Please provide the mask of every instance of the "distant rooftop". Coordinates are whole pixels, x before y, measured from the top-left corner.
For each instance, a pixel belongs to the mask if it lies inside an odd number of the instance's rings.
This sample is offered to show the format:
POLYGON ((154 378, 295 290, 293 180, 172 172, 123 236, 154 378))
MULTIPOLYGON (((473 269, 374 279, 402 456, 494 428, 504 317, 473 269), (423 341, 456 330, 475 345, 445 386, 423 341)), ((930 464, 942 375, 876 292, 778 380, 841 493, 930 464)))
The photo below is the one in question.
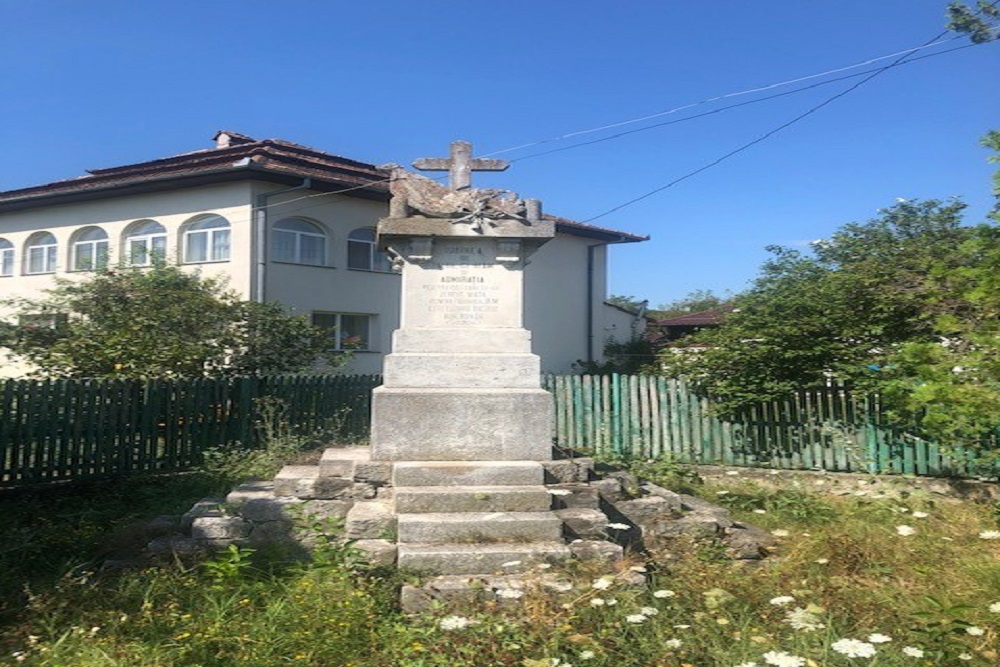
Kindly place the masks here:
MULTIPOLYGON (((321 192, 347 191, 343 194, 378 201, 388 201, 389 170, 280 139, 259 140, 233 131, 221 130, 213 138, 215 145, 210 148, 129 165, 87 170, 87 175, 26 188, 0 192, 0 212, 71 203, 220 183, 253 180, 286 185, 299 185, 305 177, 311 179, 310 189, 321 192)), ((649 237, 588 225, 547 214, 560 231, 613 243, 646 241, 649 237)))

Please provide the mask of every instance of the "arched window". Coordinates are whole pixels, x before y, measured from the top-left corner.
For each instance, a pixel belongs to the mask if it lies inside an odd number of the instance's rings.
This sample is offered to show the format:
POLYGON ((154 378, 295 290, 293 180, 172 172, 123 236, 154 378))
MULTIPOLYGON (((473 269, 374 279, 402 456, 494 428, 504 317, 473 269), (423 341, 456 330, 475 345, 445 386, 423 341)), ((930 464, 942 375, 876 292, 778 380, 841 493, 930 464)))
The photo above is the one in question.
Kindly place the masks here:
POLYGON ((75 233, 71 241, 71 250, 70 265, 72 271, 89 271, 107 267, 109 245, 107 232, 98 227, 87 227, 75 233))
POLYGON ((13 276, 14 252, 14 248, 13 244, 5 239, 0 238, 0 277, 13 276))
POLYGON ((125 254, 130 265, 137 266, 150 266, 155 259, 163 260, 166 256, 167 242, 166 230, 161 224, 151 220, 145 220, 133 224, 126 233, 124 238, 125 254))
POLYGON ((187 224, 183 232, 183 262, 188 263, 223 261, 230 259, 230 223, 223 217, 216 215, 209 215, 197 219, 187 224))
POLYGON ((24 273, 29 274, 35 274, 52 273, 56 271, 57 259, 57 242, 53 234, 46 232, 38 232, 29 237, 24 252, 24 273))
POLYGON ((349 233, 348 240, 348 268, 382 272, 392 272, 392 264, 388 255, 379 251, 376 244, 376 231, 372 228, 358 228, 349 233))
POLYGON ((326 265, 326 233, 317 225, 305 220, 294 218, 290 218, 276 222, 272 229, 271 260, 279 262, 285 262, 314 265, 326 265))

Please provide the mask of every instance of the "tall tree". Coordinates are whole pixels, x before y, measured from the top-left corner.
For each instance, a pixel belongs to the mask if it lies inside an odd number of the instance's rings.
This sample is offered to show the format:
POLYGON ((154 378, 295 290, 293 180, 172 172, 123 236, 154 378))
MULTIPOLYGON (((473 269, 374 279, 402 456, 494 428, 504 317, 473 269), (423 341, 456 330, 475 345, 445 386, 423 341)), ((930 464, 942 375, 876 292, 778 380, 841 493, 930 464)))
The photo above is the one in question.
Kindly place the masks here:
POLYGON ((53 377, 130 378, 190 377, 209 375, 281 373, 305 370, 323 356, 336 365, 341 359, 328 354, 331 342, 327 334, 301 317, 286 316, 277 305, 241 302, 217 280, 188 273, 160 262, 150 269, 130 268, 104 270, 80 281, 62 280, 41 299, 18 302, 16 320, 4 326, 2 344, 38 369, 39 374, 53 377))

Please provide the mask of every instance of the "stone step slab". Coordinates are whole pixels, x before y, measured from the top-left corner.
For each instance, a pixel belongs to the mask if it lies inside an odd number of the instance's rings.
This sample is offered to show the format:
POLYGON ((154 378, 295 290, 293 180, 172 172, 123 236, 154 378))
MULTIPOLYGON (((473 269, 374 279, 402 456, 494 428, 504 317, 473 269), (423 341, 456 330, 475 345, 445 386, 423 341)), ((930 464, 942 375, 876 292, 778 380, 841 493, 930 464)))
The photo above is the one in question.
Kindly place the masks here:
POLYGON ((453 575, 482 575, 523 572, 540 563, 554 563, 568 560, 573 552, 562 542, 550 541, 530 544, 504 543, 484 544, 399 544, 397 559, 398 567, 426 573, 447 573, 453 575))
POLYGON ((387 539, 395 533, 397 517, 392 508, 388 503, 380 501, 364 501, 355 503, 346 514, 344 535, 349 539, 387 539))
POLYGON ((434 544, 451 543, 466 543, 470 544, 552 542, 562 539, 562 521, 550 512, 463 512, 451 513, 398 514, 398 542, 434 544))
POLYGON ((453 512, 543 512, 552 508, 552 497, 546 488, 541 486, 422 486, 395 488, 395 501, 396 511, 400 513, 431 513, 444 511, 453 512))
POLYGON ((544 470, 540 462, 534 461, 401 461, 395 463, 393 471, 393 486, 398 487, 439 486, 538 486, 543 484, 544 470))

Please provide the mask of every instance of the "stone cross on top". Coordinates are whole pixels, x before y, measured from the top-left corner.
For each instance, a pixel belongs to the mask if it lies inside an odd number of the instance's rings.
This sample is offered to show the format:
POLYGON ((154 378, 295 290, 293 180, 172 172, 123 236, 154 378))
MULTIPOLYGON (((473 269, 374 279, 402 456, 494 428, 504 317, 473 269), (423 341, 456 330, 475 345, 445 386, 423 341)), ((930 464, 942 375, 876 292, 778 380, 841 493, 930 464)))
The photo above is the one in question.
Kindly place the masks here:
POLYGON ((471 171, 502 171, 508 169, 509 163, 503 160, 472 157, 472 145, 468 141, 452 141, 449 158, 420 158, 412 163, 415 168, 425 171, 449 171, 450 187, 454 190, 463 190, 471 187, 471 171))

